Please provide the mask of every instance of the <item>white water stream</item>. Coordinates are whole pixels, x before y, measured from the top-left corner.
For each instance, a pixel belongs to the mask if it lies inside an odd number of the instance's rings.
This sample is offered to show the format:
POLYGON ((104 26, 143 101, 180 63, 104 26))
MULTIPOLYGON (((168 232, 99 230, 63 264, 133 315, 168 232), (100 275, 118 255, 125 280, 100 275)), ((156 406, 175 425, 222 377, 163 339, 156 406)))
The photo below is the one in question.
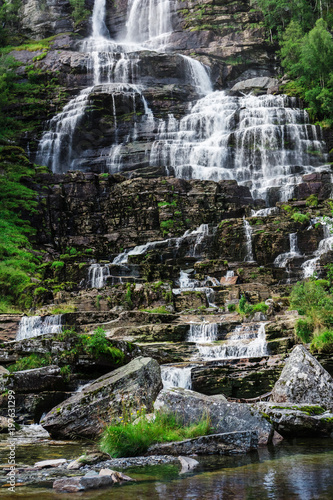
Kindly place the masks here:
POLYGON ((39 336, 51 333, 57 333, 61 332, 62 328, 62 315, 52 315, 43 317, 39 316, 25 316, 21 319, 16 337, 16 340, 21 340, 39 336))

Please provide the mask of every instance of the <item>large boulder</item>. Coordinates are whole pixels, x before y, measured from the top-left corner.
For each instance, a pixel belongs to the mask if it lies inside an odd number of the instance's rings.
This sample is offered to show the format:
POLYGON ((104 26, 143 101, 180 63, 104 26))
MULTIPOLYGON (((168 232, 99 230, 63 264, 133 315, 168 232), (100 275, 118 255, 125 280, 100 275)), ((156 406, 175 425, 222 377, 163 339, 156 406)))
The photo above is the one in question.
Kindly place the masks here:
POLYGON ((154 402, 162 386, 160 367, 155 359, 144 357, 138 357, 126 365, 111 372, 101 377, 88 386, 81 392, 75 394, 50 411, 41 422, 44 428, 54 437, 67 437, 71 436, 94 437, 101 433, 104 427, 112 422, 118 422, 124 411, 135 412, 145 407, 148 412, 152 410, 154 402))
POLYGON ((255 406, 273 425, 276 431, 283 436, 287 437, 304 436, 312 437, 316 435, 319 436, 330 436, 333 431, 333 414, 318 405, 308 405, 300 404, 296 405, 290 404, 279 404, 267 402, 259 402, 255 406))
POLYGON ((244 431, 242 432, 234 432, 208 435, 176 442, 164 443, 159 443, 154 445, 149 448, 147 454, 150 455, 193 455, 191 454, 208 455, 213 454, 228 455, 240 453, 246 453, 257 449, 258 445, 258 436, 256 431, 244 431))
POLYGON ((163 389, 160 393, 154 405, 156 411, 160 410, 175 413, 181 417, 184 424, 188 424, 196 422, 204 415, 209 415, 213 429, 217 433, 228 433, 238 431, 257 431, 260 444, 266 444, 270 442, 274 431, 272 426, 257 410, 246 404, 228 402, 223 395, 208 396, 189 390, 178 388, 173 388, 169 389, 163 389))
POLYGON ((34 393, 47 390, 64 390, 66 387, 66 383, 60 372, 60 367, 54 365, 44 367, 14 372, 4 376, 4 382, 6 389, 21 393, 34 393))
POLYGON ((301 345, 297 345, 293 350, 285 365, 280 377, 274 386, 270 400, 271 402, 282 403, 288 402, 293 403, 303 403, 312 405, 317 404, 329 410, 333 410, 333 379, 330 375, 313 356, 309 353, 305 347, 301 345))

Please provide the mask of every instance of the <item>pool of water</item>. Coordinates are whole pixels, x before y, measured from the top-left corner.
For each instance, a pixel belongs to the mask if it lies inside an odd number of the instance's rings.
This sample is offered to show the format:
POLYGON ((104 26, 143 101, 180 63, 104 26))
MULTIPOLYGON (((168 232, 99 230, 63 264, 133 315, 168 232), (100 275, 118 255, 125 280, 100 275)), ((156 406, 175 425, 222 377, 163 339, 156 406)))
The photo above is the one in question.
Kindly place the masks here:
MULTIPOLYGON (((286 441, 275 447, 263 448, 256 452, 243 456, 219 457, 197 457, 201 465, 191 473, 180 475, 180 465, 163 465, 151 467, 141 467, 126 469, 126 473, 136 480, 136 482, 101 490, 75 494, 58 494, 52 491, 52 483, 35 486, 16 487, 16 493, 10 493, 4 487, 0 493, 0 498, 50 500, 76 498, 84 500, 158 500, 227 500, 231 499, 260 500, 270 499, 287 500, 299 499, 304 500, 333 500, 333 439, 299 439, 290 442, 286 441)), ((65 459, 79 448, 62 445, 54 454, 56 447, 48 447, 48 458, 59 458, 60 453, 65 459)), ((30 453, 37 456, 37 445, 30 453)))

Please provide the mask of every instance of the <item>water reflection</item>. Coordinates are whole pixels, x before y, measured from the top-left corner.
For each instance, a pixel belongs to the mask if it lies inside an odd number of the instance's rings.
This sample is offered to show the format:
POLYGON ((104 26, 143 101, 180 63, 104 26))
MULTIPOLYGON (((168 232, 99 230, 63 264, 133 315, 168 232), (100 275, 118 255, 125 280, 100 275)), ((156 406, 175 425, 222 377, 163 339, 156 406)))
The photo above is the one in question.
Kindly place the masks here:
MULTIPOLYGON (((286 442, 276 447, 262 449, 255 453, 244 456, 222 457, 199 457, 200 467, 194 472, 179 477, 180 466, 172 465, 127 469, 127 473, 138 481, 136 482, 103 490, 83 493, 79 495, 80 500, 150 500, 227 500, 232 499, 259 500, 291 500, 295 499, 306 500, 318 499, 328 500, 333 498, 333 439, 323 440, 301 440, 293 442, 286 442)), ((59 497, 52 490, 44 488, 23 488, 18 488, 15 495, 9 494, 11 498, 30 500, 37 498, 41 500, 54 500, 59 497)), ((70 495, 61 495, 62 500, 74 498, 70 495)), ((4 498, 9 493, 2 491, 4 498)))

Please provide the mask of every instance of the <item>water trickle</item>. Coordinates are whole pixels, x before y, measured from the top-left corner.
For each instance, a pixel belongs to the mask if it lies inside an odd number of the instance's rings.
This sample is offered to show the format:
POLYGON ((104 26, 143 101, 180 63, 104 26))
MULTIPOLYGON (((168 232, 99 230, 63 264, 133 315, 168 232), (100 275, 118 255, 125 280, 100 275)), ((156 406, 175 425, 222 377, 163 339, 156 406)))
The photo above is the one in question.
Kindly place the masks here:
POLYGON ((279 213, 279 208, 277 207, 269 207, 271 208, 267 208, 256 210, 258 211, 252 210, 251 211, 251 217, 267 217, 273 215, 275 215, 279 213))
MULTIPOLYGON (((184 271, 180 271, 180 276, 178 282, 179 288, 174 288, 172 292, 176 295, 182 294, 180 293, 190 291, 203 292, 206 296, 209 307, 213 307, 216 308, 215 301, 215 294, 213 289, 209 287, 201 285, 200 281, 192 279, 190 279, 189 275, 184 271)), ((205 285, 208 280, 213 280, 213 278, 207 277, 203 284, 205 285)))
POLYGON ((293 259, 299 257, 303 257, 302 256, 298 248, 297 237, 297 233, 291 233, 289 235, 290 251, 278 255, 274 261, 274 265, 277 267, 283 268, 287 266, 290 262, 293 259))
POLYGON ((32 317, 25 316, 21 319, 16 337, 16 340, 21 340, 35 337, 51 333, 57 333, 61 332, 62 328, 62 315, 51 315, 42 317, 40 316, 30 316, 32 317))
POLYGON ((246 255, 244 259, 245 262, 254 262, 253 252, 252 245, 252 228, 249 222, 244 218, 243 221, 244 230, 245 234, 245 239, 246 255))
POLYGON ((314 253, 315 257, 306 261, 302 264, 303 274, 303 278, 307 278, 312 276, 317 269, 320 261, 321 256, 328 252, 332 250, 333 246, 333 236, 331 232, 331 226, 319 220, 315 220, 314 222, 320 222, 323 224, 324 238, 320 242, 317 249, 314 253))
POLYGON ((169 365, 171 366, 165 365, 161 365, 161 373, 163 385, 163 389, 168 389, 172 387, 178 387, 186 389, 192 389, 191 372, 191 367, 180 367, 169 365))

